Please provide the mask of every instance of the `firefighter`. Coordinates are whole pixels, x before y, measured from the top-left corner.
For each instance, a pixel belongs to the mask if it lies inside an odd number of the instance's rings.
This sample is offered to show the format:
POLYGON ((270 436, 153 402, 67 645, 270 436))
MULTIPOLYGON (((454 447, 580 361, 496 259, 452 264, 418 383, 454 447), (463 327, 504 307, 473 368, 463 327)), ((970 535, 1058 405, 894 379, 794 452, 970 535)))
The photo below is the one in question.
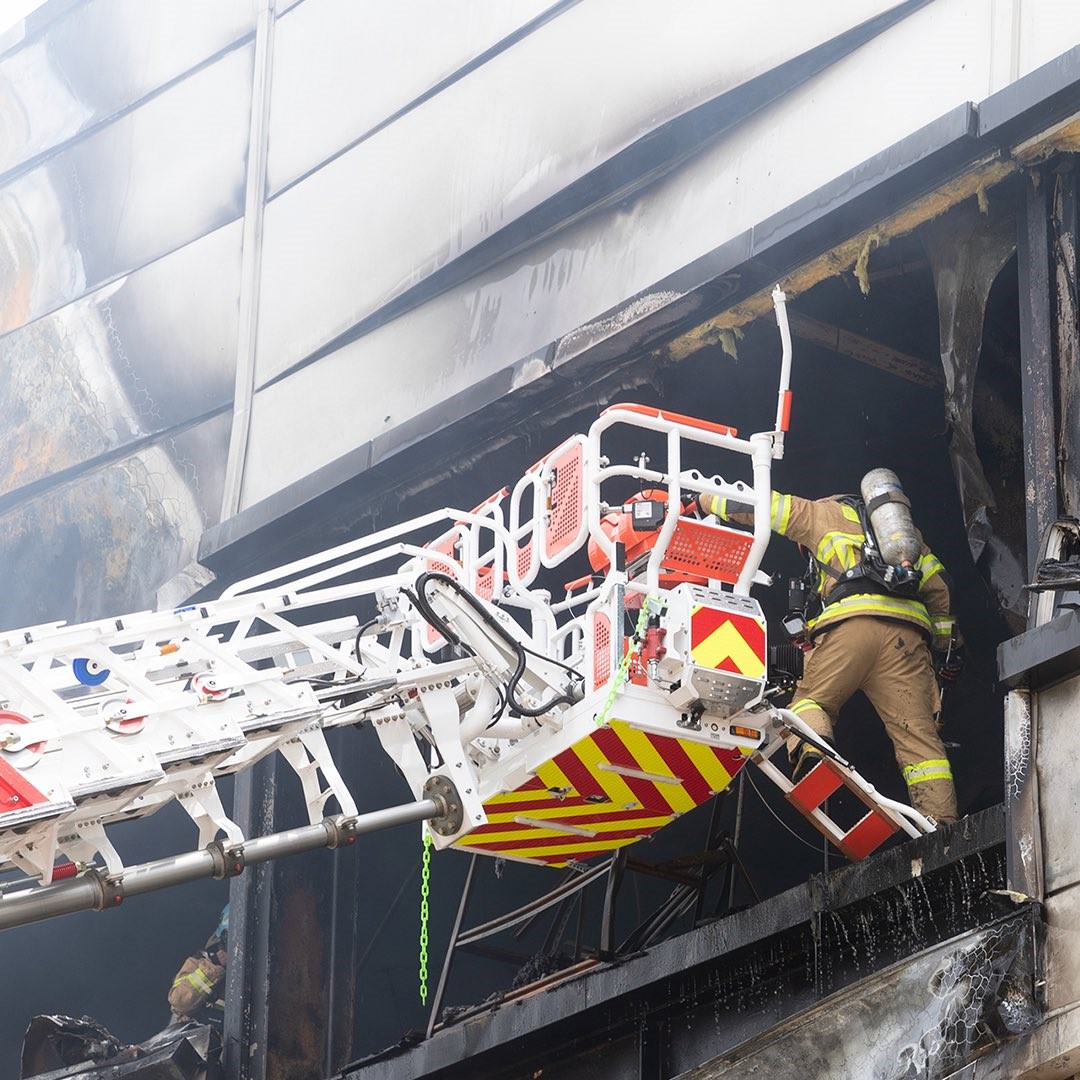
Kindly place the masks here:
MULTIPOLYGON (((950 591, 940 564, 911 524, 911 559, 902 566, 868 569, 876 543, 865 501, 856 496, 835 496, 814 501, 773 492, 771 506, 771 527, 809 552, 813 589, 820 601, 820 613, 806 621, 805 667, 789 708, 829 743, 841 708, 860 689, 878 712, 891 741, 913 808, 941 824, 957 820, 956 795, 950 763, 938 731, 940 696, 933 657, 938 657, 937 677, 948 683, 959 675, 962 663, 961 643, 950 607, 950 591)), ((753 524, 752 508, 713 496, 699 498, 702 511, 745 524, 753 524)), ((820 751, 793 735, 787 743, 794 779, 801 779, 822 756, 820 751)), ((893 513, 908 503, 901 493, 880 496, 880 504, 893 513)))
POLYGON ((221 1023, 224 1013, 224 981, 228 960, 228 904, 226 904, 217 928, 201 951, 187 958, 174 979, 168 995, 168 1001, 176 1022, 192 1020, 204 1023, 221 1023))

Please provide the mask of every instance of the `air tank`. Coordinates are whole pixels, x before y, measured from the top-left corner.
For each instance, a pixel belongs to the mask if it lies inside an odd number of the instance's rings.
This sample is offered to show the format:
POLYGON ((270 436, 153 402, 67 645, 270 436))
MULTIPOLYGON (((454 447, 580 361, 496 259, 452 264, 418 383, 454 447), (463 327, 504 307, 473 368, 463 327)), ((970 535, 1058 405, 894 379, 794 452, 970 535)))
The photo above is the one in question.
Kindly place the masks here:
POLYGON ((863 477, 860 487, 880 553, 885 563, 896 566, 913 564, 920 555, 920 545, 910 510, 910 503, 896 474, 888 468, 874 468, 863 477))

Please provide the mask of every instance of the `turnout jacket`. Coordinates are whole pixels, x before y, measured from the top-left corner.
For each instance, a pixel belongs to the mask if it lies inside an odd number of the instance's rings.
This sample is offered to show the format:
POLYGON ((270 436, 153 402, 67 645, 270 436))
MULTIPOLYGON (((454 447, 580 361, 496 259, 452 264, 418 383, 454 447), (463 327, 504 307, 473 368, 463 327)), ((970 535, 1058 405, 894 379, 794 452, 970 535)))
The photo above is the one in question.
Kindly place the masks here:
MULTIPOLYGON (((811 637, 842 620, 859 615, 870 615, 915 625, 928 637, 936 651, 947 651, 951 644, 959 644, 955 619, 951 612, 950 588, 942 572, 944 568, 917 533, 921 552, 914 566, 921 576, 917 597, 904 597, 875 591, 855 592, 830 603, 829 596, 840 582, 820 567, 827 566, 840 575, 860 564, 865 536, 857 509, 832 499, 810 500, 773 491, 771 505, 771 526, 774 531, 807 549, 818 565, 816 586, 824 604, 821 613, 807 623, 811 637)), ((754 516, 740 503, 727 507, 728 500, 703 495, 700 502, 703 509, 724 519, 752 525, 754 516)))
POLYGON ((222 1007, 218 1000, 218 991, 227 970, 204 954, 187 958, 174 980, 168 995, 168 1001, 173 1013, 181 1019, 192 1019, 201 1018, 205 1015, 221 1014, 222 1007))

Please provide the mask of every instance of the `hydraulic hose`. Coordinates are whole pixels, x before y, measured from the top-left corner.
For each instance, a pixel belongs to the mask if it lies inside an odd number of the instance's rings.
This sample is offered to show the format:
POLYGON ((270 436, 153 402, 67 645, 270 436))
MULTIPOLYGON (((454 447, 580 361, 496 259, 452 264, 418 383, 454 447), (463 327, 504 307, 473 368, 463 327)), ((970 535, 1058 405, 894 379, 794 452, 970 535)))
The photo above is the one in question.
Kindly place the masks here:
POLYGON ((582 679, 581 674, 566 664, 541 656, 518 641, 489 613, 478 599, 450 576, 438 571, 426 571, 416 578, 416 596, 406 593, 424 619, 450 642, 460 647, 469 648, 441 617, 433 610, 426 594, 427 583, 434 581, 450 586, 509 647, 517 656, 516 668, 505 686, 506 699, 513 711, 524 717, 536 718, 544 715, 557 705, 563 703, 573 705, 578 700, 571 694, 564 692, 535 707, 525 706, 516 699, 515 690, 525 671, 527 653, 563 668, 575 678, 582 679))

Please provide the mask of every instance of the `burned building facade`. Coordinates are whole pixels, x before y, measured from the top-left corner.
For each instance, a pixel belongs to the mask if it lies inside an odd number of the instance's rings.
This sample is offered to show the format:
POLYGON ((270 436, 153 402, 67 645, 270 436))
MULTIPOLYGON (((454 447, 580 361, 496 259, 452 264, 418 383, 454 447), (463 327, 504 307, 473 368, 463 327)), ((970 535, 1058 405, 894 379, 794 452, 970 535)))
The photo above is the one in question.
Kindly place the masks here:
MULTIPOLYGON (((870 0, 825 11, 779 2, 736 13, 702 1, 662 14, 652 5, 601 0, 370 9, 332 0, 246 0, 189 5, 182 15, 123 0, 52 1, 0 41, 5 157, 0 163, 2 338, 9 412, 0 541, 13 574, 5 626, 89 617, 209 595, 231 580, 438 506, 472 506, 614 402, 637 401, 758 431, 773 408, 776 351, 770 292, 778 282, 788 295, 794 350, 789 456, 775 470, 776 487, 813 497, 854 489, 865 470, 883 464, 902 476, 922 530, 953 576, 970 665, 942 713, 964 818, 957 826, 842 869, 786 808, 748 785, 583 880, 441 854, 431 868, 431 998, 415 996, 420 839, 400 829, 352 848, 250 869, 231 884, 239 961, 230 970, 227 1067, 236 1078, 449 1076, 769 1076, 796 1061, 806 1076, 1067 1077, 1076 1073, 1080 954, 1071 939, 1080 870, 1072 836, 1076 616, 1077 416, 1076 154, 1080 151, 1080 13, 1048 0, 870 0)), ((252 835, 284 826, 300 798, 289 778, 264 763, 237 781, 235 815, 252 835)), ((840 743, 881 791, 903 798, 891 753, 867 706, 852 706, 840 743)), ((372 751, 342 753, 348 781, 367 809, 401 802, 406 788, 372 751)), ((775 546, 765 566, 780 581, 799 572, 798 555, 775 546)), ((784 613, 779 588, 761 598, 771 616, 784 613)))

